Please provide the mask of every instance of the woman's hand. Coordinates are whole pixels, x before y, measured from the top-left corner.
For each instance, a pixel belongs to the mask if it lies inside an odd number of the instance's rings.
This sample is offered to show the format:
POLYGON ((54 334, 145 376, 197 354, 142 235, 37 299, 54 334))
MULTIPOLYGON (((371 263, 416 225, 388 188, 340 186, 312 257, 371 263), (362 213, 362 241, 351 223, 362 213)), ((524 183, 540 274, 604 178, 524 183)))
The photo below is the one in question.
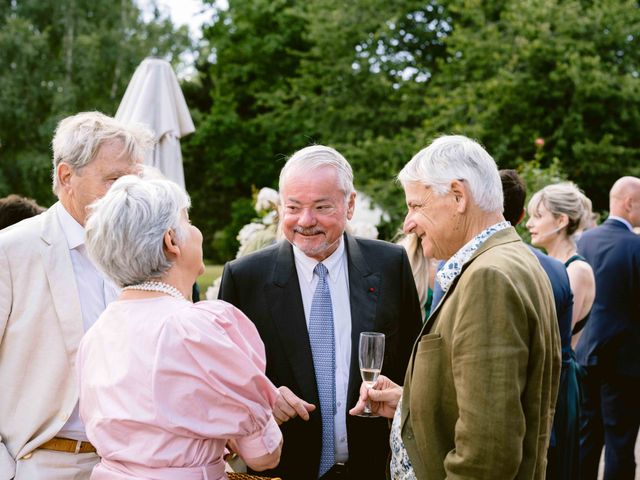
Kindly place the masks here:
POLYGON ((370 400, 370 405, 372 413, 388 418, 393 418, 398 402, 401 397, 404 389, 381 374, 374 385, 371 389, 367 389, 365 383, 363 382, 360 389, 360 396, 356 406, 348 412, 352 415, 358 415, 364 411, 367 400, 370 400))

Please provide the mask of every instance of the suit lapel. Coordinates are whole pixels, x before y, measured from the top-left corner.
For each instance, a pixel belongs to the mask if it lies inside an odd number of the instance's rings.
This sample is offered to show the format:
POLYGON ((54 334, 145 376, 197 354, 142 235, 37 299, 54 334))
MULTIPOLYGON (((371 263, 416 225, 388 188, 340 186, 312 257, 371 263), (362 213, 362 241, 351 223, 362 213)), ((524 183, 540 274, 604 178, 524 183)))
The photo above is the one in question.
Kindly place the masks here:
POLYGON ((84 333, 83 321, 77 286, 67 242, 58 220, 55 208, 64 208, 59 203, 43 214, 43 224, 41 234, 42 242, 39 246, 41 256, 51 295, 63 335, 65 346, 70 356, 74 359, 81 339, 84 333))
POLYGON ((275 264, 272 279, 266 283, 266 298, 270 298, 270 305, 271 315, 283 348, 289 361, 295 379, 300 388, 301 398, 318 406, 319 401, 311 350, 299 283, 292 248, 288 241, 282 241, 276 253, 275 264))
POLYGON ((360 386, 362 382, 360 377, 358 351, 360 333, 364 331, 376 331, 376 311, 379 292, 380 277, 378 272, 372 272, 362 253, 358 242, 354 237, 344 234, 348 264, 349 289, 351 320, 351 338, 352 342, 351 351, 351 359, 348 392, 347 396, 349 405, 357 399, 360 386))

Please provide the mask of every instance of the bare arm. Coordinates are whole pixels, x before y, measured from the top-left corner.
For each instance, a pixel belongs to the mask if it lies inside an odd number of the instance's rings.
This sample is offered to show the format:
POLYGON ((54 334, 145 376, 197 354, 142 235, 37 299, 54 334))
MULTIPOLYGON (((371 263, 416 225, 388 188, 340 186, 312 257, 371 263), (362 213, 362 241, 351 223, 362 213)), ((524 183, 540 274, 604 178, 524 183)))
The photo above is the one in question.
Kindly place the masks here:
MULTIPOLYGON (((593 271, 589 264, 583 261, 576 261, 567 266, 567 271, 569 278, 571 288, 574 298, 574 303, 572 321, 572 330, 578 321, 585 317, 591 309, 595 296, 595 281, 593 271)), ((575 348, 579 339, 581 332, 572 336, 572 347, 575 348)))

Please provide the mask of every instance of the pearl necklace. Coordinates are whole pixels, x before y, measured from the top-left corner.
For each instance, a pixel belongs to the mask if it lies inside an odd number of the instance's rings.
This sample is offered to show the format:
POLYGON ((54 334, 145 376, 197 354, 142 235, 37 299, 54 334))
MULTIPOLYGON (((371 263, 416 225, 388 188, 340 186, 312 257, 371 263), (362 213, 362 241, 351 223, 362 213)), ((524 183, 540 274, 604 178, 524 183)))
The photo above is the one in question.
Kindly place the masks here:
POLYGON ((173 297, 180 300, 185 300, 184 295, 175 287, 166 283, 157 281, 147 281, 140 284, 126 286, 122 290, 134 290, 151 291, 164 293, 173 297))

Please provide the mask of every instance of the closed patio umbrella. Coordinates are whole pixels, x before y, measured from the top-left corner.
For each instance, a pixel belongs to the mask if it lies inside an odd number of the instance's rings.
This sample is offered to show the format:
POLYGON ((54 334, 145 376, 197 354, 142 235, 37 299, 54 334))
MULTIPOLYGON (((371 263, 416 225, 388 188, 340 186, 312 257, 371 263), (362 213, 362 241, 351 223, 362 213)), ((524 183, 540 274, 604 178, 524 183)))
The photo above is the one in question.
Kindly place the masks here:
POLYGON ((176 76, 169 62, 158 58, 148 57, 138 66, 128 86, 115 116, 119 120, 126 123, 135 122, 145 124, 154 131, 157 143, 152 153, 145 159, 145 163, 159 169, 166 177, 185 188, 185 184, 179 138, 196 131, 176 76))

